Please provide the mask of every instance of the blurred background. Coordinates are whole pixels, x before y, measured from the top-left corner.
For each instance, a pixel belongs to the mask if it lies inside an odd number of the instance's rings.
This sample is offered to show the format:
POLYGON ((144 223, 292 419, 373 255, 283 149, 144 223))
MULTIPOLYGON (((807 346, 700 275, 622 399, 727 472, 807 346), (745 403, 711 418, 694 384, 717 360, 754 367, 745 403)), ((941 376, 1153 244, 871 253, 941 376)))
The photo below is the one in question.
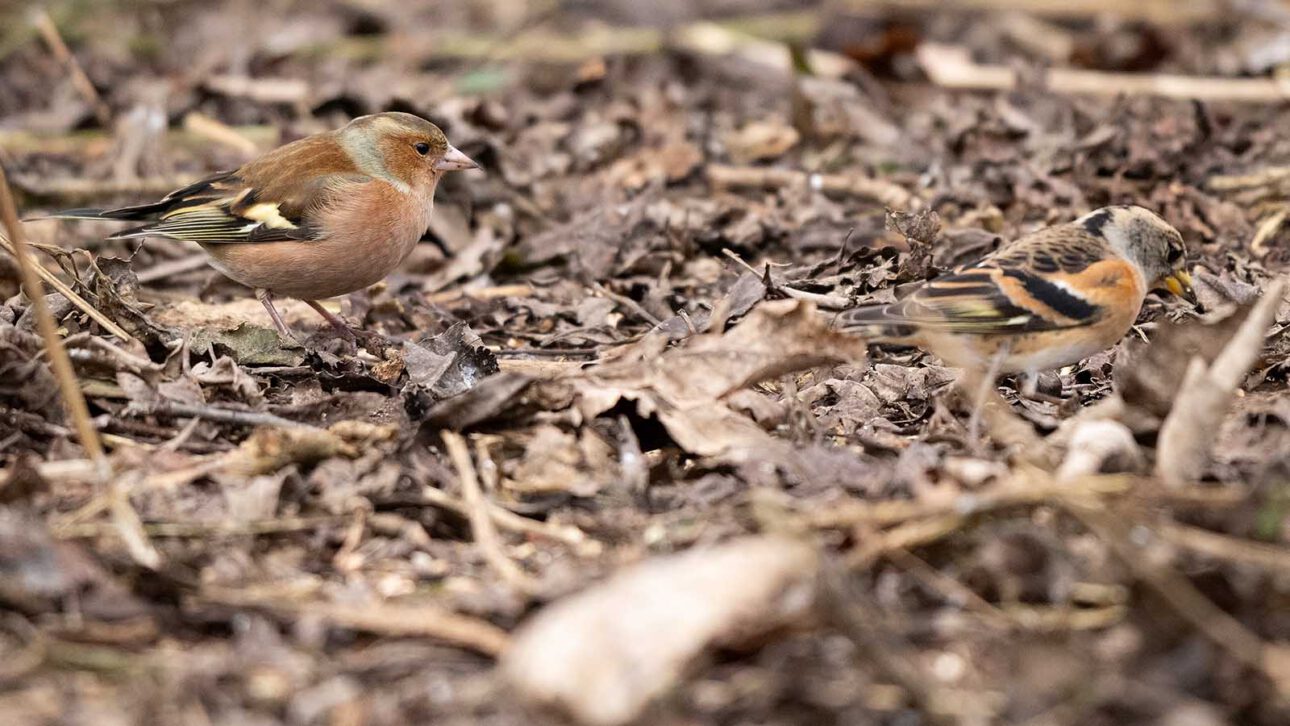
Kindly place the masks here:
MULTIPOLYGON (((335 126, 358 114, 405 110, 431 118, 492 172, 487 179, 451 176, 440 200, 456 210, 432 231, 438 246, 419 251, 409 270, 422 273, 443 262, 437 251, 458 252, 482 224, 495 232, 489 260, 500 261, 503 247, 528 266, 553 255, 524 248, 524 240, 588 210, 631 198, 647 187, 680 189, 704 176, 737 186, 764 186, 766 179, 712 172, 708 162, 817 171, 859 171, 919 192, 941 216, 1002 232, 1114 201, 1134 200, 1162 207, 1184 232, 1213 243, 1216 218, 1237 235, 1278 213, 1276 204, 1254 208, 1252 217, 1169 190, 1180 178, 1199 189, 1217 169, 1284 160, 1290 152, 1284 117, 1284 70, 1290 62, 1290 9, 1275 0, 1064 0, 912 0, 573 2, 464 1, 459 2, 90 0, 79 2, 5 3, 0 33, 0 150, 26 207, 99 205, 161 194, 204 172, 233 167, 282 142, 335 126)), ((831 238, 856 225, 857 241, 872 242, 884 231, 872 205, 848 203, 842 218, 802 220, 807 239, 831 238)), ((1258 240, 1261 250, 1280 232, 1279 222, 1258 240)), ((877 200, 909 206, 899 190, 877 200)), ((82 224, 88 246, 103 228, 82 224)), ((873 201, 873 197, 835 190, 831 196, 873 201)), ((704 219, 699 234, 723 235, 704 219)))

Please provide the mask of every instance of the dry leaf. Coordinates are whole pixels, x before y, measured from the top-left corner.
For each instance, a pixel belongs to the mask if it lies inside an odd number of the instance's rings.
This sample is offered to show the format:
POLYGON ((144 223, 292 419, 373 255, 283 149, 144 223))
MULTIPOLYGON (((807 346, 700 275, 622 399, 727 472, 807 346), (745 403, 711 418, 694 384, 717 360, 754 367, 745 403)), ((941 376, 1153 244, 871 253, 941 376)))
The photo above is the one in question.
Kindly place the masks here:
POLYGON ((674 685, 690 663, 707 648, 717 644, 733 645, 805 619, 813 606, 815 578, 819 565, 815 551, 801 542, 775 537, 752 537, 713 547, 655 559, 621 571, 609 579, 547 607, 521 626, 502 662, 505 677, 529 700, 562 709, 581 723, 605 726, 628 723, 640 715, 649 703, 674 685))

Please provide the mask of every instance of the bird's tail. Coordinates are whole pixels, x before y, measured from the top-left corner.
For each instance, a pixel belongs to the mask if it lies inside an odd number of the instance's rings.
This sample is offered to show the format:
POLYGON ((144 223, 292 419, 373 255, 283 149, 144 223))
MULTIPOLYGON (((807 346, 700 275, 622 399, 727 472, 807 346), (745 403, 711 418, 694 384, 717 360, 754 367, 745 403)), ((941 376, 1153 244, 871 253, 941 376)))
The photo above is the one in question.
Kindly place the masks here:
POLYGON ((148 221, 154 216, 167 210, 170 205, 169 200, 155 203, 110 209, 82 208, 63 210, 46 215, 27 219, 26 221, 36 221, 52 219, 129 221, 148 221))
POLYGON ((854 308, 839 313, 834 319, 832 327, 862 338, 871 343, 910 344, 910 339, 916 334, 916 329, 904 314, 899 303, 871 305, 854 308))

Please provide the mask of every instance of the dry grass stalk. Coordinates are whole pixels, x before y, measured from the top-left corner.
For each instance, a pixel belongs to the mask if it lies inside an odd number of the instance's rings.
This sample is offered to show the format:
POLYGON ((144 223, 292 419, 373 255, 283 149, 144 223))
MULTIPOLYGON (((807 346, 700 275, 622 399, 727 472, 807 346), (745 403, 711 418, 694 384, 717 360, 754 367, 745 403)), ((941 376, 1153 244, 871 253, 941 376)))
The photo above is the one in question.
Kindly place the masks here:
POLYGON ((1169 543, 1207 557, 1232 562, 1256 566, 1269 570, 1290 574, 1290 549, 1262 542, 1250 541, 1171 521, 1165 521, 1151 526, 1157 535, 1169 543))
MULTIPOLYGON (((134 343, 134 338, 118 325, 60 280, 51 272, 43 266, 33 264, 32 267, 37 276, 57 292, 67 298, 76 308, 80 310, 110 333, 126 343, 134 343)), ((0 234, 0 248, 14 257, 18 257, 14 246, 7 236, 0 234)))
POLYGON ((1226 3, 1215 0, 1138 0, 1132 3, 1119 0, 842 0, 842 7, 860 11, 877 9, 938 10, 952 9, 990 11, 1014 11, 1043 17, 1065 19, 1091 19, 1101 15, 1112 15, 1125 20, 1134 20, 1163 25, 1177 25, 1213 20, 1229 10, 1226 3))
POLYGON ((46 355, 81 443, 89 459, 94 462, 98 484, 107 486, 108 507, 114 524, 128 551, 137 563, 153 570, 160 564, 160 555, 151 544, 124 490, 114 482, 112 468, 90 416, 87 404, 69 356, 58 334, 57 327, 46 301, 37 266, 32 260, 5 173, 0 168, 0 218, 8 234, 22 277, 23 288, 36 315, 37 326, 44 341, 46 355))
POLYGON ((1192 358, 1178 396, 1168 417, 1161 428, 1156 467, 1156 472, 1166 486, 1178 488, 1201 477, 1215 440, 1214 427, 1223 420, 1233 396, 1262 350, 1266 333, 1286 293, 1286 281, 1282 279, 1273 282, 1220 354, 1208 368, 1200 357, 1192 358))
POLYGON ((36 315, 38 329, 45 343, 47 357, 80 440, 90 459, 95 461, 106 478, 110 471, 98 433, 91 420, 88 408, 70 359, 59 337, 56 324, 46 302, 43 285, 36 270, 39 266, 33 262, 4 170, 0 168, 0 218, 6 230, 22 276, 22 287, 36 315))
MULTIPOLYGON (((1111 96, 1151 96, 1167 98, 1256 103, 1277 103, 1290 98, 1290 82, 1271 78, 1235 78, 1188 76, 1173 74, 1105 72, 1055 68, 1047 72, 1044 85, 1048 91, 1059 94, 1111 96)), ((916 52, 920 64, 934 84, 947 88, 976 90, 1009 91, 1017 87, 1020 78, 1015 70, 1003 65, 981 64, 974 62, 966 48, 933 43, 922 43, 916 52)))

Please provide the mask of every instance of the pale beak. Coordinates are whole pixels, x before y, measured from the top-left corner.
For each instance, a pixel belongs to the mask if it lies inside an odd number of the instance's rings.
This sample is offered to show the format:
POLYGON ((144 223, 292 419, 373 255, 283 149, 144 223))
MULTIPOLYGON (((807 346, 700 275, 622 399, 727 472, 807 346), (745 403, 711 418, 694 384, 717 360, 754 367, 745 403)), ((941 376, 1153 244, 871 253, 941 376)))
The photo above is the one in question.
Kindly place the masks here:
POLYGON ((472 160, 459 150, 449 144, 446 154, 434 164, 434 169, 438 171, 453 171, 475 169, 480 168, 479 164, 472 160))
POLYGON ((1167 290, 1174 295, 1182 298, 1194 304, 1197 302, 1193 289, 1191 276, 1184 270, 1180 269, 1165 277, 1162 282, 1167 290))

